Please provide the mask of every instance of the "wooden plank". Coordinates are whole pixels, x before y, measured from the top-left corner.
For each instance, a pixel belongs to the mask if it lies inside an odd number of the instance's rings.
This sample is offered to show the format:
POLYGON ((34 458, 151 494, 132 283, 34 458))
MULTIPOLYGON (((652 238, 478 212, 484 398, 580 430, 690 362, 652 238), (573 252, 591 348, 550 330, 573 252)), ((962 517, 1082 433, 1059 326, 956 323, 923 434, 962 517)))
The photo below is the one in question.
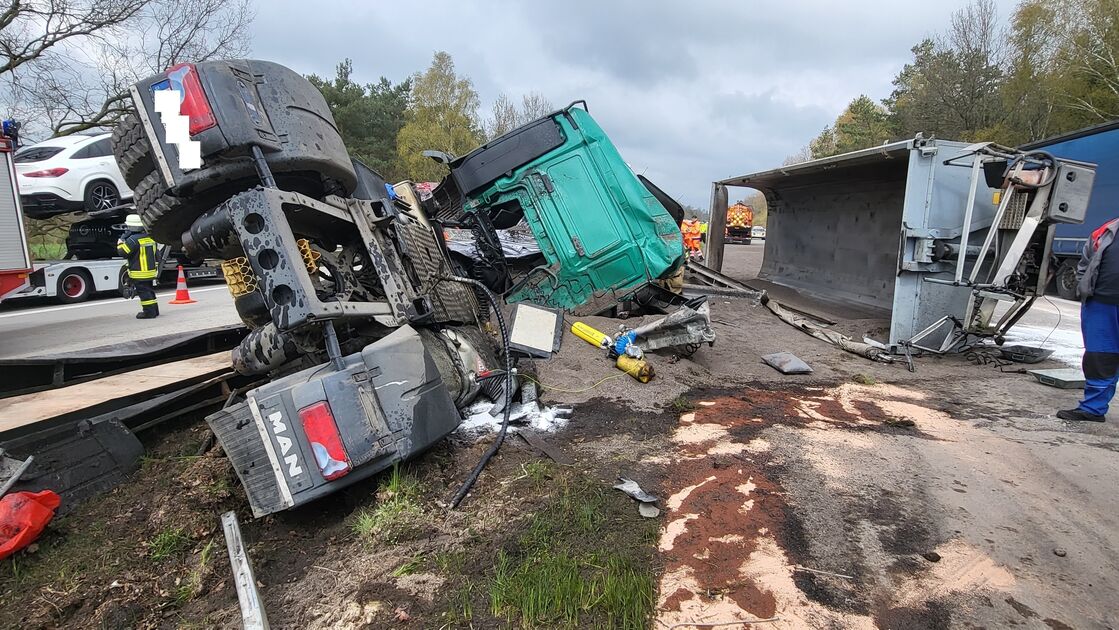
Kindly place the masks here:
POLYGON ((524 430, 519 430, 517 434, 530 446, 551 459, 556 463, 562 466, 570 466, 574 465, 574 461, 562 453, 558 448, 553 445, 548 443, 541 435, 532 431, 524 430))
POLYGON ((90 381, 62 388, 7 398, 0 400, 0 432, 12 429, 67 413, 73 412, 115 399, 140 393, 219 370, 230 366, 230 354, 224 351, 213 354, 160 365, 90 381))

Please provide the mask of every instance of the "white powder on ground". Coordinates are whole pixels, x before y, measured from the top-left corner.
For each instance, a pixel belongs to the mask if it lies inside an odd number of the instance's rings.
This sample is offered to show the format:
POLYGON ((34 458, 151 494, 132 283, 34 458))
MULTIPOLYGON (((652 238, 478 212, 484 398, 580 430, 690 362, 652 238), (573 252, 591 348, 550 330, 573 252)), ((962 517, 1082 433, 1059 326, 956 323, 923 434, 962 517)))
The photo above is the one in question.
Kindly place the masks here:
MULTIPOLYGON (((523 403, 513 403, 513 418, 507 432, 514 433, 519 429, 528 429, 539 432, 553 432, 563 428, 568 422, 565 411, 546 406, 542 407, 534 405, 528 413, 517 419, 523 403)), ((470 435, 495 432, 499 431, 503 420, 503 412, 499 412, 496 416, 489 414, 493 404, 490 400, 479 400, 463 410, 463 421, 456 432, 470 435)))

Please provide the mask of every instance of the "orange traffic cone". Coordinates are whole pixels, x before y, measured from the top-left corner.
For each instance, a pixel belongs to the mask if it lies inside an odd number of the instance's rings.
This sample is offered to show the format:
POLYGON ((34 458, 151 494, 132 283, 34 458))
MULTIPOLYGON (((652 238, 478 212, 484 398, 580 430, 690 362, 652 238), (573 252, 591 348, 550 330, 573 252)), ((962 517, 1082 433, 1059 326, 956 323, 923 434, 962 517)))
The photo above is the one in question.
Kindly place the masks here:
POLYGON ((190 297, 187 285, 184 271, 182 265, 178 265, 178 273, 176 293, 175 298, 167 303, 172 304, 187 304, 193 303, 197 302, 190 297))

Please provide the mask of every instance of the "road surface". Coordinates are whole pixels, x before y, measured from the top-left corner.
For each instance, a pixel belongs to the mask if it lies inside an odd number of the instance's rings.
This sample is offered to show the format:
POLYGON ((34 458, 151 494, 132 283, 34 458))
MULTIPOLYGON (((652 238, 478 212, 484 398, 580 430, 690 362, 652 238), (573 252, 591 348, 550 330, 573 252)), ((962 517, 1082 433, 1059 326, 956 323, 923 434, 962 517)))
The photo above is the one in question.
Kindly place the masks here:
POLYGON ((55 305, 47 304, 6 306, 0 313, 0 358, 27 357, 67 353, 125 341, 204 329, 240 323, 227 287, 223 284, 191 288, 190 293, 196 303, 184 305, 168 305, 174 294, 173 288, 159 292, 160 317, 153 320, 136 320, 135 315, 139 310, 139 301, 120 298, 99 299, 72 305, 55 305))

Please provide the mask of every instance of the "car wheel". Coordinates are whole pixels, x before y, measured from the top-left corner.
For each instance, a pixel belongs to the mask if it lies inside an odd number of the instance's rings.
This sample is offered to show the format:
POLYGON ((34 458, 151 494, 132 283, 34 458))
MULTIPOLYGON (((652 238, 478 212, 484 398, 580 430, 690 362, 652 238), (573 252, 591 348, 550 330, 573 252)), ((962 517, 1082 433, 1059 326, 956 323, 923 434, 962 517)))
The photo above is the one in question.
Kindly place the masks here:
POLYGON ((83 201, 84 209, 88 212, 92 212, 100 210, 104 210, 118 206, 122 203, 119 192, 115 186, 110 182, 106 180, 98 180, 87 185, 83 201))
POLYGON ((59 302, 66 304, 82 302, 88 299, 93 293, 92 279, 86 271, 81 269, 68 269, 59 276, 57 283, 57 291, 56 296, 59 302))
POLYGON ((126 183, 131 188, 135 189, 147 175, 155 170, 155 163, 152 155, 151 146, 145 134, 141 120, 136 115, 130 115, 122 119, 113 132, 111 142, 114 156, 126 183))
POLYGON ((1067 260, 1061 264, 1058 270, 1055 281, 1057 293, 1061 298, 1075 301, 1077 298, 1077 290, 1076 263, 1072 260, 1067 260))

